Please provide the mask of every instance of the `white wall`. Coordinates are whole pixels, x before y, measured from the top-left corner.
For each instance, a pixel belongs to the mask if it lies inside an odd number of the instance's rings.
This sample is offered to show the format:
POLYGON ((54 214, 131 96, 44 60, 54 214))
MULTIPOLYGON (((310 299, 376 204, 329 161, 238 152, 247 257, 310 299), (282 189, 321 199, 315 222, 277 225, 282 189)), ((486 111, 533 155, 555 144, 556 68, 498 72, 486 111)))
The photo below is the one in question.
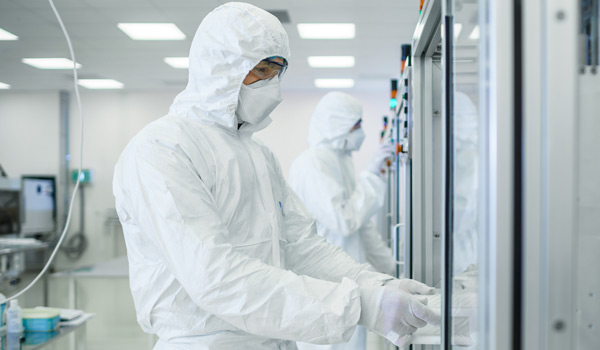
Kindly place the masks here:
MULTIPOLYGON (((294 158, 307 148, 307 137, 308 127, 312 112, 320 99, 327 91, 305 92, 284 92, 282 94, 284 101, 272 114, 273 123, 267 128, 256 135, 271 148, 278 157, 285 175, 287 177, 290 166, 294 158)), ((363 105, 363 128, 367 136, 361 149, 355 156, 355 163, 357 171, 365 168, 371 155, 379 145, 379 136, 383 126, 382 117, 388 111, 389 97, 385 90, 380 93, 348 92, 359 100, 363 105)))
POLYGON ((0 163, 10 177, 18 177, 22 174, 57 174, 59 167, 59 92, 47 93, 30 93, 26 94, 3 91, 0 95, 0 163))
MULTIPOLYGON (((93 183, 84 189, 86 206, 86 224, 85 231, 90 243, 87 251, 77 264, 101 261, 125 254, 125 247, 120 228, 109 219, 114 218, 114 198, 112 194, 112 184, 113 170, 121 152, 129 141, 142 127, 164 115, 177 92, 135 92, 113 91, 84 91, 82 97, 84 124, 83 168, 93 169, 93 183)), ((71 128, 71 141, 72 169, 79 165, 79 120, 75 98, 72 93, 71 104, 72 117, 71 128)), ((79 214, 75 214, 72 232, 76 232, 79 214)), ((58 266, 63 265, 65 259, 57 261, 58 266)))
MULTIPOLYGON (((94 173, 93 184, 85 189, 86 223, 85 231, 90 241, 89 248, 82 258, 75 262, 68 261, 61 253, 55 265, 60 268, 83 265, 111 258, 125 253, 121 232, 106 220, 112 216, 110 209, 114 207, 111 182, 114 165, 126 144, 143 126, 165 114, 177 91, 156 92, 82 91, 84 115, 84 154, 83 167, 92 169, 94 173)), ((0 96, 0 162, 12 178, 27 173, 59 174, 59 96, 58 92, 34 93, 2 92, 0 96)), ((306 148, 306 136, 311 113, 324 91, 310 92, 289 92, 283 91, 284 101, 272 115, 273 123, 258 134, 259 138, 275 151, 286 177, 292 160, 306 148)), ((367 135, 364 146, 356 157, 357 169, 363 169, 377 146, 382 123, 380 118, 387 112, 388 94, 384 90, 379 93, 351 93, 363 103, 364 109, 363 126, 367 135)), ((79 154, 79 118, 74 93, 71 97, 71 168, 77 168, 79 154)), ((76 202, 71 232, 77 232, 79 223, 78 204, 76 202)))

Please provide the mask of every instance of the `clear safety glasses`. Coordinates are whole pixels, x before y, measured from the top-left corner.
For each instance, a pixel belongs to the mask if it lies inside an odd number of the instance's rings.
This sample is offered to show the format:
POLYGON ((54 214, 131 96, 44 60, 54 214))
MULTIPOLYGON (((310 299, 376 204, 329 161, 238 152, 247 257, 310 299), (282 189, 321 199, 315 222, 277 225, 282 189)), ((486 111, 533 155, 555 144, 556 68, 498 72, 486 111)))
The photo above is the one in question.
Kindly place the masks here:
POLYGON ((283 64, 277 62, 272 59, 277 57, 270 57, 259 62, 251 71, 262 80, 266 79, 270 79, 276 76, 281 79, 286 70, 288 66, 287 60, 283 59, 283 64))
POLYGON ((351 133, 356 130, 360 128, 361 128, 362 119, 359 119, 354 125, 351 129, 350 132, 351 133))

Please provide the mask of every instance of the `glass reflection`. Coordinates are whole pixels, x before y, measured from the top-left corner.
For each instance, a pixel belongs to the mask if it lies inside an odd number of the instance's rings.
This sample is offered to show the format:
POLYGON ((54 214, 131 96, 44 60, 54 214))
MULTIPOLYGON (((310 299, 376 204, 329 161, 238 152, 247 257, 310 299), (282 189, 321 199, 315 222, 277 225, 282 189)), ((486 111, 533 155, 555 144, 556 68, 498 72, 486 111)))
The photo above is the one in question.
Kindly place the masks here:
POLYGON ((453 321, 452 328, 452 342, 455 349, 477 349, 478 250, 479 184, 479 84, 479 53, 480 35, 478 5, 477 1, 455 0, 454 69, 454 99, 453 104, 454 128, 453 132, 454 152, 454 165, 453 230, 454 234, 453 247, 453 285, 452 308, 453 321))

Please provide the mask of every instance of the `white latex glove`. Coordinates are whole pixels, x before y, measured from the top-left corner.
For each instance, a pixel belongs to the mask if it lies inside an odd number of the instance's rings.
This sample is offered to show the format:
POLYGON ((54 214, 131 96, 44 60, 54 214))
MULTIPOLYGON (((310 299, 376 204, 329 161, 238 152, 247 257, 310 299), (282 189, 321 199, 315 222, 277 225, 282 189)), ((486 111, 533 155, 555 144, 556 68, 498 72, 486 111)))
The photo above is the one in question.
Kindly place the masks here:
POLYGON ((393 159, 395 155, 395 151, 396 147, 393 143, 384 143, 379 146, 377 151, 372 155, 371 161, 367 169, 370 172, 377 175, 381 175, 381 171, 386 165, 385 163, 386 159, 393 159))
POLYGON ((411 342, 412 335, 416 330, 429 324, 440 324, 440 315, 408 294, 395 287, 384 286, 374 287, 360 286, 361 298, 361 315, 358 323, 370 330, 381 335, 397 346, 403 346, 411 342))
POLYGON ((398 288, 405 292, 409 294, 430 295, 434 294, 435 290, 434 288, 430 287, 425 284, 415 280, 409 279, 393 279, 391 280, 385 281, 384 285, 386 286, 398 288))

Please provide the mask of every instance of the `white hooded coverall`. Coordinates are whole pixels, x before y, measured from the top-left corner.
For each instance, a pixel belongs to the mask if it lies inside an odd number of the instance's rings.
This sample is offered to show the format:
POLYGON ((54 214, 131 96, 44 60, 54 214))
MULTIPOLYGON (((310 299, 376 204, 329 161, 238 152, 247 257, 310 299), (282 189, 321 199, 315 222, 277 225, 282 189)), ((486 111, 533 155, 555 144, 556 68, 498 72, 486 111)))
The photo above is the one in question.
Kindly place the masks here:
POLYGON ((228 3, 217 8, 202 21, 193 40, 190 53, 189 81, 186 89, 177 96, 167 115, 148 125, 135 136, 124 150, 115 168, 113 188, 117 211, 124 230, 130 269, 130 284, 139 323, 144 331, 158 335, 157 350, 176 349, 295 349, 295 340, 317 343, 333 343, 347 341, 355 330, 361 312, 360 293, 355 279, 373 275, 373 284, 379 283, 381 277, 317 235, 314 221, 284 179, 278 162, 269 149, 253 137, 253 133, 266 127, 270 122, 269 117, 258 125, 246 123, 238 130, 235 114, 241 84, 248 72, 262 59, 273 56, 290 57, 286 31, 274 16, 251 5, 240 3, 228 3))
MULTIPOLYGON (((340 247, 359 262, 368 262, 381 272, 395 275, 395 265, 391 249, 385 244, 379 232, 370 219, 376 211, 382 207, 385 196, 386 184, 381 177, 368 171, 363 171, 357 179, 354 174, 354 165, 351 152, 345 148, 345 138, 349 136, 351 128, 362 118, 362 107, 359 101, 347 94, 339 92, 332 92, 325 95, 319 102, 314 110, 309 128, 308 142, 310 147, 296 158, 290 168, 289 183, 302 200, 311 214, 316 218, 318 233, 331 243, 340 247)), ((366 330, 359 326, 355 334, 348 343, 323 346, 300 345, 299 349, 364 349, 366 341, 366 330)))

